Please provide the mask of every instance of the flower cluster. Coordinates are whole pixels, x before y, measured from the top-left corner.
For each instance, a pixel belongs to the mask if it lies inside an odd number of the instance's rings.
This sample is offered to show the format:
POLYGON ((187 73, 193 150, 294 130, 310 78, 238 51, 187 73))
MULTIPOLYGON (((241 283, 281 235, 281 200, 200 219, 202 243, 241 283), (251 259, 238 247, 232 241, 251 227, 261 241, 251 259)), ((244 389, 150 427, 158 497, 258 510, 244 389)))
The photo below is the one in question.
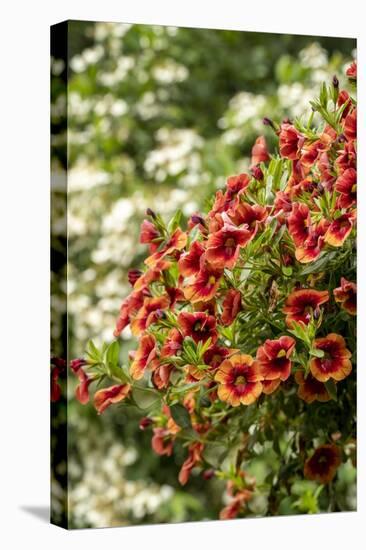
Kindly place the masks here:
MULTIPOLYGON (((330 86, 323 85, 319 98, 311 103, 313 113, 307 121, 286 119, 280 123, 264 119, 278 137, 278 152, 268 150, 264 137, 260 136, 253 146, 250 171, 228 178, 225 189, 217 191, 206 214, 198 213, 191 216, 186 230, 181 229, 181 213, 177 212, 168 224, 150 208, 141 227, 140 241, 148 246, 149 253, 142 270, 134 269, 128 274, 132 290, 121 306, 114 333, 116 340, 100 349, 89 342, 86 359, 73 360, 71 367, 80 381, 75 394, 81 403, 89 401, 89 385, 95 381, 113 380, 112 385, 98 389, 94 395, 94 406, 100 414, 114 404, 124 401, 145 411, 140 429, 152 429, 152 447, 156 454, 171 456, 177 443, 186 446, 186 457, 178 475, 182 486, 188 482, 193 469, 201 470, 204 477, 216 476, 227 480, 230 502, 221 513, 222 519, 245 514, 249 502, 260 488, 245 469, 249 464, 255 439, 263 442, 274 425, 270 412, 273 406, 283 415, 283 403, 291 403, 299 417, 309 414, 316 403, 341 407, 347 397, 347 385, 354 363, 354 318, 356 311, 355 256, 356 193, 356 102, 334 79, 330 86), (118 337, 128 325, 138 341, 137 349, 129 353, 128 361, 121 368, 118 337), (322 124, 313 125, 314 112, 321 116, 322 124), (230 468, 223 468, 224 456, 232 458, 230 468), (227 452, 219 453, 220 442, 227 452)), ((335 444, 327 427, 306 437, 297 423, 298 440, 292 449, 295 464, 306 478, 327 484, 334 478, 352 434, 344 427, 335 444)), ((354 62, 347 72, 348 79, 356 80, 356 66, 354 62)))

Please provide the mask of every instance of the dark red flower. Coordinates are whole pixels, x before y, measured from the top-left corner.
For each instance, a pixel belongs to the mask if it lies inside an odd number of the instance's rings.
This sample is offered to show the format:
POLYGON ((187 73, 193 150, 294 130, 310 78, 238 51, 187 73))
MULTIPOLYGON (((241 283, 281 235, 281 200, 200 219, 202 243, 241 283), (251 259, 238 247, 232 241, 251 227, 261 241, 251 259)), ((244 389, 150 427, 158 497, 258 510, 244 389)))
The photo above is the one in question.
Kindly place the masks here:
POLYGON ((241 294, 239 290, 233 289, 229 289, 226 294, 223 303, 223 310, 220 322, 222 325, 227 326, 231 325, 236 318, 242 307, 241 304, 241 294))
POLYGON ((141 379, 143 376, 146 368, 155 366, 156 364, 155 360, 157 356, 157 352, 156 343, 154 336, 150 334, 145 334, 141 339, 139 343, 139 347, 135 353, 130 369, 131 376, 136 380, 141 379))
POLYGON ((183 337, 179 330, 172 328, 169 332, 167 337, 161 349, 161 357, 180 356, 182 349, 183 337))
POLYGON ((126 398, 130 391, 131 387, 129 384, 122 384, 120 385, 116 385, 103 389, 97 391, 94 396, 94 405, 99 414, 103 413, 111 404, 114 404, 119 402, 126 398))
POLYGON ((310 368, 312 374, 319 382, 325 382, 332 378, 336 381, 344 380, 352 371, 352 365, 350 359, 351 353, 346 347, 345 339, 339 334, 330 333, 326 337, 315 339, 314 346, 317 350, 321 350, 323 353, 323 357, 315 357, 311 359, 310 368))
POLYGON ((291 337, 287 336, 283 336, 276 340, 266 340, 264 344, 258 348, 256 356, 260 367, 261 374, 264 380, 274 380, 278 379, 285 381, 290 376, 291 370, 291 364, 290 357, 295 347, 295 340, 291 337))
POLYGON ((189 251, 181 255, 178 264, 179 273, 185 277, 195 275, 199 272, 201 265, 201 257, 205 250, 204 244, 198 241, 194 241, 191 245, 189 251))
POLYGON ((334 297, 336 302, 340 304, 342 308, 352 315, 356 315, 357 305, 357 287, 356 283, 347 280, 346 278, 342 277, 341 280, 341 286, 333 290, 334 297))
POLYGON ((339 247, 343 245, 344 242, 350 234, 354 225, 355 217, 356 217, 355 210, 342 215, 333 221, 332 221, 325 234, 324 240, 328 244, 335 247, 339 247))
POLYGON ((183 335, 192 337, 195 342, 203 341, 204 343, 210 337, 213 345, 217 340, 218 336, 216 328, 216 321, 215 317, 202 312, 191 313, 187 312, 181 312, 178 317, 178 325, 183 335))
POLYGON ((320 255, 324 242, 324 235, 327 228, 327 224, 326 220, 322 220, 317 224, 312 223, 309 209, 307 205, 302 203, 294 203, 291 214, 288 216, 287 220, 289 232, 293 240, 296 247, 295 254, 296 259, 302 263, 307 263, 316 259, 320 255))
POLYGON ((339 154, 336 160, 336 164, 339 168, 339 172, 342 173, 349 168, 356 169, 356 153, 354 145, 354 142, 346 142, 343 149, 338 152, 339 154))
POLYGON ((305 139, 303 135, 292 125, 288 123, 283 123, 280 130, 279 135, 279 139, 280 155, 285 158, 293 160, 299 158, 301 149, 304 143, 305 139))
POLYGON ((192 470, 195 466, 201 462, 202 458, 202 454, 204 447, 203 443, 199 442, 194 442, 189 445, 188 449, 188 453, 189 453, 187 458, 184 462, 179 473, 179 477, 178 478, 181 485, 185 485, 189 478, 192 470))
POLYGON ((184 288, 184 295, 186 299, 192 303, 210 301, 216 293, 219 287, 221 278, 223 273, 223 269, 218 269, 203 261, 201 263, 201 267, 193 282, 184 288))
POLYGON ((235 407, 241 404, 246 405, 250 405, 258 398, 262 391, 262 386, 261 381, 263 378, 260 372, 259 365, 251 356, 243 354, 237 354, 225 359, 218 369, 215 375, 215 381, 219 382, 218 393, 219 399, 226 402, 235 407))
POLYGON ((216 370, 220 365, 225 358, 238 351, 221 346, 215 345, 211 347, 204 353, 203 358, 205 364, 211 367, 211 370, 216 370))
POLYGON ((357 135, 357 113, 356 109, 353 109, 351 113, 347 115, 347 116, 344 121, 344 134, 347 140, 349 141, 353 141, 356 139, 357 135))
POLYGON ((305 378, 303 371, 297 371, 295 374, 295 380, 299 386, 297 394, 299 397, 307 403, 310 404, 315 401, 325 402, 330 400, 331 398, 324 384, 313 377, 309 372, 305 378))
POLYGON ((93 382, 93 378, 89 377, 83 369, 84 368, 80 368, 76 371, 76 375, 79 379, 79 383, 75 391, 75 395, 77 400, 82 404, 88 403, 89 399, 89 385, 93 382))
POLYGON ((187 234, 178 227, 165 243, 160 250, 158 250, 153 254, 146 259, 145 262, 149 267, 154 267, 158 261, 172 254, 173 252, 182 250, 186 246, 187 240, 187 234))
POLYGON ((153 282, 159 280, 162 276, 163 271, 168 270, 171 266, 171 262, 161 259, 152 267, 147 269, 145 272, 141 273, 140 277, 136 280, 134 286, 134 290, 141 290, 149 286, 153 282))
POLYGON ((266 141, 264 136, 259 136, 256 140, 251 152, 251 166, 254 166, 262 162, 267 162, 270 158, 267 147, 266 141))
POLYGON ((240 248, 245 246, 253 236, 247 228, 240 229, 231 223, 225 222, 223 228, 209 236, 207 243, 206 260, 217 268, 233 268, 239 256, 240 248))
POLYGON ((170 456, 173 451, 173 442, 172 438, 171 433, 167 428, 157 427, 152 430, 154 434, 152 438, 152 447, 155 453, 162 456, 170 456))
POLYGON ((340 208, 348 208, 352 206, 356 203, 357 193, 357 171, 353 168, 348 168, 337 179, 335 187, 336 191, 340 194, 337 201, 340 208))
POLYGON ((157 321, 160 312, 169 307, 170 301, 168 296, 160 296, 158 297, 148 297, 144 299, 143 306, 139 310, 136 316, 131 323, 131 330, 133 335, 137 336, 140 334, 153 323, 157 321))
POLYGON ((327 290, 323 291, 319 291, 312 289, 300 289, 292 292, 287 298, 283 310, 286 315, 286 324, 291 328, 294 322, 308 324, 314 314, 318 314, 320 306, 329 300, 329 294, 327 290))
POLYGON ((141 225, 140 234, 140 243, 145 244, 150 244, 150 254, 156 251, 159 245, 159 240, 161 241, 160 233, 151 221, 144 219, 141 225))
POLYGON ((257 231, 259 224, 264 221, 268 217, 268 213, 266 208, 259 205, 255 205, 253 206, 248 203, 241 202, 231 209, 228 213, 231 219, 235 225, 240 226, 245 224, 246 228, 250 233, 252 238, 254 237, 257 231))
POLYGON ((149 294, 148 290, 143 289, 138 291, 133 291, 122 303, 120 310, 119 316, 116 323, 116 327, 113 333, 115 337, 118 337, 126 326, 130 323, 132 317, 136 314, 138 310, 142 307, 145 296, 149 294))
POLYGON ((350 79, 355 80, 357 79, 357 65, 356 61, 353 61, 346 71, 346 74, 350 79))
POLYGON ((335 476, 338 468, 341 463, 341 450, 336 445, 330 444, 326 444, 318 447, 310 457, 306 460, 304 468, 304 474, 306 478, 324 484, 331 482, 335 476))

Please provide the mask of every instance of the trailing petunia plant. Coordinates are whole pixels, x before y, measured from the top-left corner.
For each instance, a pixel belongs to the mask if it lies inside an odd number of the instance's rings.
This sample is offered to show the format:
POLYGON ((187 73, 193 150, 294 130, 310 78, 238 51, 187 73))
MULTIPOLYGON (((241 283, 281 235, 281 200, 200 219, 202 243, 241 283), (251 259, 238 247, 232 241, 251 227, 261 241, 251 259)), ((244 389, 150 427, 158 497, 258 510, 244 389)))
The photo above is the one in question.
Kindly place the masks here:
MULTIPOLYGON (((330 84, 321 86, 320 96, 311 103, 312 113, 309 120, 262 121, 272 128, 278 139, 278 150, 269 151, 265 139, 260 135, 253 146, 250 172, 229 177, 225 189, 217 191, 206 213, 193 214, 183 229, 179 210, 167 224, 158 213, 149 210, 141 228, 141 242, 149 247, 143 268, 129 271, 130 293, 121 306, 112 342, 99 348, 90 340, 85 357, 71 361, 71 368, 79 379, 75 397, 85 405, 94 387, 94 405, 99 414, 120 403, 141 409, 140 429, 152 431, 152 450, 159 455, 172 456, 177 445, 184 445, 186 457, 177 475, 182 486, 188 483, 192 471, 208 480, 214 476, 226 481, 227 497, 220 518, 338 510, 345 508, 335 488, 345 481, 339 475, 343 464, 355 465, 356 257, 356 99, 340 87, 336 76, 330 84), (128 326, 139 343, 126 364, 120 364, 120 334, 128 326), (255 468, 259 457, 266 455, 271 465, 264 473, 255 468)), ((347 78, 356 84, 356 62, 347 69, 347 78)))

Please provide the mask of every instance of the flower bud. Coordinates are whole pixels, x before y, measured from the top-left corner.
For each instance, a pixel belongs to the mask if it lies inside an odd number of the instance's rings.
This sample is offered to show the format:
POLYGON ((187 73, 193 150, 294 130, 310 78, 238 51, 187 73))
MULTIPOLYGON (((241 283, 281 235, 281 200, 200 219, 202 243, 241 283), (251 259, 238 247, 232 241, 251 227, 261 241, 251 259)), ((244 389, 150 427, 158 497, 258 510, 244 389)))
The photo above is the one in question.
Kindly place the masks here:
POLYGON ((263 178, 263 173, 260 167, 261 166, 253 166, 251 169, 251 173, 255 180, 261 181, 263 178))
POLYGON ((334 88, 338 89, 339 87, 339 81, 336 75, 334 75, 332 81, 332 85, 333 83, 334 88))
POLYGON ((208 480, 214 477, 215 473, 213 469, 210 469, 203 471, 202 475, 205 480, 208 480))
POLYGON ((156 215, 154 211, 150 208, 147 208, 146 212, 146 216, 147 215, 153 218, 154 219, 156 219, 156 215))
POLYGON ((139 278, 141 277, 142 273, 142 271, 138 269, 130 269, 128 272, 128 280, 132 287, 133 286, 139 278))
POLYGON ((148 428, 153 422, 151 418, 147 417, 143 417, 140 421, 139 424, 139 428, 142 430, 144 430, 148 428))
POLYGON ((77 358, 70 361, 70 367, 74 372, 75 373, 83 366, 87 364, 87 360, 81 358, 77 358))

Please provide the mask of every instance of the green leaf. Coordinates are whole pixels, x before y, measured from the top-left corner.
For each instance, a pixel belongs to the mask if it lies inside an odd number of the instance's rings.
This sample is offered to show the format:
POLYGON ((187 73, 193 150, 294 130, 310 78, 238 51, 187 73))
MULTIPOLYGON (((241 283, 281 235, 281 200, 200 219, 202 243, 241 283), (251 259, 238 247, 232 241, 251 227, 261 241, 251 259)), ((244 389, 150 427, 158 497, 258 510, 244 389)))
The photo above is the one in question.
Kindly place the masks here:
POLYGON ((329 379, 329 380, 325 382, 325 386, 332 400, 337 401, 337 389, 336 384, 333 379, 329 379))
POLYGON ((170 234, 174 232, 180 224, 182 216, 182 211, 179 209, 178 209, 175 214, 169 222, 168 226, 168 230, 170 234))
POLYGON ((191 426, 191 421, 190 416, 187 410, 183 405, 179 404, 176 404, 171 406, 170 405, 170 409, 171 415, 176 424, 182 428, 190 428, 191 426))
POLYGON ((110 367, 110 364, 114 366, 118 364, 119 358, 119 354, 120 346, 119 342, 115 339, 108 347, 106 353, 106 362, 108 367, 110 367))
POLYGON ((151 409, 160 404, 161 398, 160 394, 156 391, 148 388, 134 387, 132 393, 132 397, 137 406, 142 410, 151 409))
POLYGON ((309 354, 310 352, 310 355, 320 358, 324 357, 324 351, 320 349, 315 348, 311 348, 309 354))

